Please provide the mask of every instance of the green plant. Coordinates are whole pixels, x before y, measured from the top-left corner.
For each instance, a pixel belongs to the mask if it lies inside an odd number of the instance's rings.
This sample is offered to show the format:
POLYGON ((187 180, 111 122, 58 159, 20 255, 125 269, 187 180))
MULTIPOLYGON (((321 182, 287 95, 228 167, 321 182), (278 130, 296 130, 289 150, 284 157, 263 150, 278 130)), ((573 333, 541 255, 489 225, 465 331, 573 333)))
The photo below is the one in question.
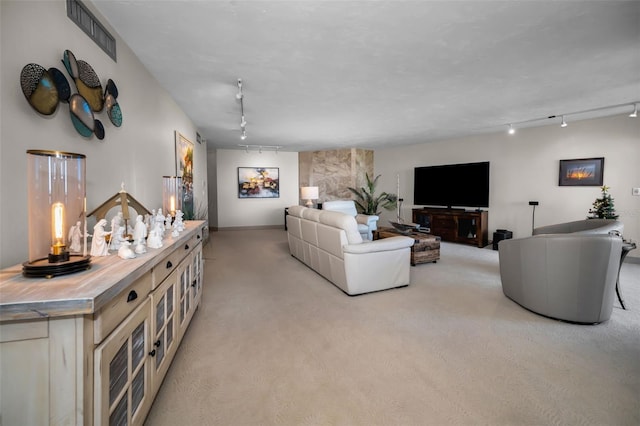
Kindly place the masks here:
POLYGON ((592 207, 589 211, 590 216, 586 217, 589 219, 595 219, 599 218, 610 219, 616 219, 620 216, 616 214, 614 205, 614 201, 612 197, 608 192, 609 188, 606 185, 601 187, 602 196, 598 198, 593 202, 592 207))
POLYGON ((381 175, 376 176, 372 181, 368 175, 369 174, 365 174, 367 182, 366 187, 355 188, 349 187, 348 188, 356 197, 355 203, 358 211, 363 214, 374 215, 379 215, 381 212, 380 208, 391 210, 397 207, 397 195, 389 193, 383 192, 379 195, 375 196, 375 191, 378 180, 381 175))

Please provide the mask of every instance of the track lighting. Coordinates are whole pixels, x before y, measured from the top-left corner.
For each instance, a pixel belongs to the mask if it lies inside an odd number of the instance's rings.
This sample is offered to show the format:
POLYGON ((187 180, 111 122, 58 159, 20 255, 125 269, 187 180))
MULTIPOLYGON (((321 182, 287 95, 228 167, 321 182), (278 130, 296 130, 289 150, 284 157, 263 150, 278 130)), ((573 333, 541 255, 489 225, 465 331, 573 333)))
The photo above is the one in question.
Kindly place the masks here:
POLYGON ((241 130, 241 140, 245 140, 247 138, 246 127, 247 123, 245 119, 243 102, 244 96, 242 90, 243 83, 241 78, 238 78, 237 82, 238 88, 238 92, 236 95, 236 99, 240 100, 241 116, 240 128, 241 130))
POLYGON ((516 125, 518 129, 525 128, 534 125, 533 123, 546 122, 550 120, 556 121, 558 117, 561 117, 561 122, 560 126, 563 128, 568 127, 568 124, 564 117, 571 116, 592 115, 592 113, 608 110, 615 110, 608 115, 618 114, 622 113, 624 107, 625 109, 629 106, 633 106, 633 112, 629 114, 629 117, 634 118, 638 117, 638 105, 640 101, 636 101, 631 103, 618 104, 572 112, 567 112, 563 114, 554 114, 546 116, 504 124, 500 126, 508 126, 508 132, 511 136, 516 133, 516 125))
POLYGON ((258 150, 259 153, 262 153, 263 150, 274 150, 277 154, 279 150, 283 147, 278 145, 276 146, 252 145, 240 144, 237 146, 244 148, 246 153, 248 153, 250 149, 251 150, 258 150))

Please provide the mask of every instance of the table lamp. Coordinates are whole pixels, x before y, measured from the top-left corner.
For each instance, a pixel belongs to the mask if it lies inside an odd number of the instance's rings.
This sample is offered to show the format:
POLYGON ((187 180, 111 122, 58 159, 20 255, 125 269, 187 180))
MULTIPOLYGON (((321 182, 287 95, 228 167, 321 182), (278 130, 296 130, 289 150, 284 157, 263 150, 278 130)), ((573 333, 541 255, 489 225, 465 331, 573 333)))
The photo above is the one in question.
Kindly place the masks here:
POLYGON ((319 190, 317 186, 312 186, 308 187, 301 187, 301 199, 306 200, 307 200, 306 204, 306 207, 312 208, 313 206, 313 200, 317 200, 319 197, 319 190))

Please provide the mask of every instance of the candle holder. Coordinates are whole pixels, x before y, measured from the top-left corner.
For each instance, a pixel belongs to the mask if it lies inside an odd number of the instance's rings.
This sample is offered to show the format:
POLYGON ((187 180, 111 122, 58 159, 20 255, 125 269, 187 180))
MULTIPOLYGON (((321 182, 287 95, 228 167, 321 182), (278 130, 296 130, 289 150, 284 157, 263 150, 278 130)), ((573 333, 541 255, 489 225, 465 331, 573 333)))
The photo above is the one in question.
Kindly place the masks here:
POLYGON ((29 260, 23 264, 23 275, 29 277, 44 277, 48 278, 89 269, 90 258, 87 254, 87 240, 85 206, 86 193, 85 188, 85 156, 81 154, 39 150, 27 150, 27 159, 29 260))
POLYGON ((163 176, 163 211, 170 215, 172 219, 172 224, 175 219, 177 209, 178 210, 182 210, 182 178, 174 176, 163 176))

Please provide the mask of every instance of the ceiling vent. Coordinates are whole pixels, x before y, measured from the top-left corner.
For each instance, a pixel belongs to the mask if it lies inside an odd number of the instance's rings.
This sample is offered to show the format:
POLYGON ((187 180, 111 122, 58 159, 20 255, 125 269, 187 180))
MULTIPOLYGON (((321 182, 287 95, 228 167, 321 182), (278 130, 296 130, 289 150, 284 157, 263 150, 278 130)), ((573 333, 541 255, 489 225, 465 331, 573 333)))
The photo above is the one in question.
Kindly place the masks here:
POLYGON ((94 16, 80 0, 67 0, 67 16, 73 21, 99 46, 117 63, 116 52, 116 44, 115 39, 94 16))

